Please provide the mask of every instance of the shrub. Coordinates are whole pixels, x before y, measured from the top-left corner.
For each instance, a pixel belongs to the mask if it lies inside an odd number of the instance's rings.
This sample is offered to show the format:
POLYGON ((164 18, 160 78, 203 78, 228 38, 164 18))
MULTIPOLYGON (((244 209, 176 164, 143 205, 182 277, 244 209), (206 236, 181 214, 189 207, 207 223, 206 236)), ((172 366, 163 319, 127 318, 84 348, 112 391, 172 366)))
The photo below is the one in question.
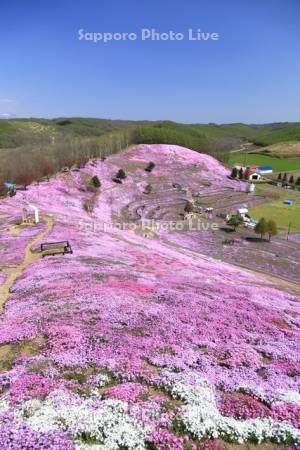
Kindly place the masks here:
POLYGON ((126 177, 125 171, 123 169, 119 169, 119 170, 116 175, 116 178, 121 179, 125 179, 126 177))
POLYGON ((84 209, 87 213, 91 213, 93 209, 93 203, 89 200, 87 200, 87 201, 83 203, 83 207, 84 209))
POLYGON ((150 161, 145 169, 145 171, 150 172, 154 169, 155 165, 155 163, 151 161, 151 163, 150 161))
POLYGON ((187 213, 191 213, 193 210, 193 204, 189 201, 187 201, 185 206, 184 211, 187 213))
POLYGON ((243 221, 242 217, 235 215, 229 219, 227 223, 234 228, 234 231, 236 231, 237 227, 243 223, 243 221))
POLYGON ((145 194, 150 194, 152 191, 152 186, 151 184, 147 184, 144 191, 145 194))
POLYGON ((93 176, 91 180, 91 184, 96 188, 100 188, 101 187, 101 183, 98 177, 96 175, 94 176, 93 176))

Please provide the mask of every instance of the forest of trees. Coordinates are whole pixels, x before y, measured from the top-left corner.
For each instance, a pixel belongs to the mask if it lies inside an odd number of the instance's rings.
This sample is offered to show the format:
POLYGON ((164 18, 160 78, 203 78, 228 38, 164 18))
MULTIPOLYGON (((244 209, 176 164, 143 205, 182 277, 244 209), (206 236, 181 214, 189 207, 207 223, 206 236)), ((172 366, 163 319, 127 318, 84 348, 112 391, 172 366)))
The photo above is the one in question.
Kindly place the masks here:
POLYGON ((132 129, 126 129, 111 132, 97 138, 79 138, 65 137, 51 144, 42 142, 41 143, 28 146, 24 145, 15 149, 0 152, 0 185, 7 181, 20 185, 27 186, 33 181, 37 181, 49 177, 65 168, 77 167, 79 168, 83 166, 91 159, 104 158, 121 150, 136 142, 136 132, 132 129))

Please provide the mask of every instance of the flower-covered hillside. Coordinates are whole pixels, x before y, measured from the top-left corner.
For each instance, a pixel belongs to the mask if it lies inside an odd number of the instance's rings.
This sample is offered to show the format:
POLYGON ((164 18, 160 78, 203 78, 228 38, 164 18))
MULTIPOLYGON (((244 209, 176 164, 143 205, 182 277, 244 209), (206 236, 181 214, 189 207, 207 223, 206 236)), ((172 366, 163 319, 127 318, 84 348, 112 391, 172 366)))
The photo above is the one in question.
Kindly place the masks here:
MULTIPOLYGON (((0 203, 1 243, 5 242, 5 251, 1 252, 0 282, 3 286, 10 270, 23 264, 21 273, 13 280, 8 293, 2 292, 3 311, 0 324, 1 391, 0 408, 0 449, 172 449, 223 448, 226 442, 271 441, 279 448, 300 445, 299 418, 300 407, 299 384, 299 295, 254 274, 213 259, 169 241, 146 237, 142 233, 118 226, 123 217, 138 225, 141 218, 129 214, 131 205, 139 203, 144 197, 142 186, 150 180, 158 188, 160 183, 169 184, 174 177, 186 188, 192 190, 202 183, 202 190, 220 189, 224 186, 231 187, 225 169, 210 157, 172 146, 139 146, 103 161, 91 162, 83 169, 58 176, 0 203), (24 228, 11 241, 11 228, 28 201, 38 206, 42 215, 43 224, 24 228), (40 258, 38 254, 39 235, 44 242, 69 240, 74 254, 40 258), (32 242, 34 259, 23 262, 22 250, 32 242), (96 174, 101 182, 101 187, 93 190, 87 188, 90 178, 96 174), (111 181, 120 167, 127 175, 122 184, 111 181), (149 174, 143 169, 149 161, 155 162, 155 169, 149 174)), ((173 196, 167 212, 174 214, 181 204, 183 192, 173 196)))

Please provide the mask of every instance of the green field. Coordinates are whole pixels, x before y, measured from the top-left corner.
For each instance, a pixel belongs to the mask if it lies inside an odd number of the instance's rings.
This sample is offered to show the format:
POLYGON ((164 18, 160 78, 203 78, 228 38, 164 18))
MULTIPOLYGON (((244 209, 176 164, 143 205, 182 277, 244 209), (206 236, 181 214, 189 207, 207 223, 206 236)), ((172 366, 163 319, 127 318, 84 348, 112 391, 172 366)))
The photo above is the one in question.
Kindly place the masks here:
POLYGON ((280 172, 287 171, 285 172, 296 170, 300 170, 300 159, 296 160, 282 159, 274 157, 252 153, 250 154, 234 153, 230 155, 228 165, 231 167, 236 163, 240 162, 246 165, 251 164, 263 165, 267 165, 272 167, 274 172, 280 172))
MULTIPOLYGON (((279 232, 286 232, 291 223, 291 232, 300 232, 300 193, 296 193, 288 190, 286 192, 277 188, 265 187, 264 186, 263 190, 270 190, 270 192, 275 192, 280 195, 280 199, 276 200, 271 200, 263 204, 254 207, 249 209, 251 217, 258 219, 265 216, 265 219, 273 219, 277 224, 280 229, 279 232), (291 199, 295 201, 295 204, 291 206, 284 205, 283 202, 284 199, 291 199)), ((260 188, 257 186, 257 193, 260 193, 260 188)))

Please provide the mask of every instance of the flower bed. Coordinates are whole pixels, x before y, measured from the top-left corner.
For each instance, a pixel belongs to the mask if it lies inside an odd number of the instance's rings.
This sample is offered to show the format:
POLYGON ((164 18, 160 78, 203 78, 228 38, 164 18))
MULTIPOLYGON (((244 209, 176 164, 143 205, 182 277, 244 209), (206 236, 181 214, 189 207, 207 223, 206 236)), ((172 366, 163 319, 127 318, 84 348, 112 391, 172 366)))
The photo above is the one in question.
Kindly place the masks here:
MULTIPOLYGON (((299 296, 272 286, 270 281, 222 262, 189 251, 191 241, 187 238, 185 248, 170 240, 148 239, 132 232, 112 228, 105 232, 79 226, 81 220, 90 226, 94 220, 111 222, 116 214, 120 216, 126 202, 136 202, 137 189, 131 185, 137 172, 132 172, 123 185, 113 187, 113 203, 109 191, 98 194, 93 214, 87 214, 81 206, 90 194, 79 189, 81 181, 78 173, 60 177, 40 185, 38 194, 36 186, 29 187, 27 194, 30 201, 39 205, 43 214, 53 214, 54 226, 46 237, 45 241, 68 240, 74 251, 73 255, 37 259, 27 266, 16 280, 0 320, 1 346, 14 345, 15 352, 11 369, 0 373, 0 421, 3 432, 0 438, 0 447, 16 449, 42 448, 87 450, 104 448, 111 450, 121 448, 140 449, 223 448, 217 439, 237 442, 273 440, 281 445, 299 445, 299 357, 299 296)), ((227 181, 227 171, 209 157, 171 146, 142 146, 127 151, 128 158, 146 162, 153 160, 163 173, 194 164, 216 172, 215 188, 227 181)), ((98 175, 108 190, 113 186, 109 178, 118 166, 118 155, 83 170, 89 175, 98 175)), ((0 213, 9 212, 13 217, 22 206, 22 199, 17 196, 0 204, 0 213)), ((190 184, 196 186, 196 170, 190 184)), ((22 248, 14 252, 22 260, 22 248)), ((33 236, 22 237, 30 240, 33 236)))

